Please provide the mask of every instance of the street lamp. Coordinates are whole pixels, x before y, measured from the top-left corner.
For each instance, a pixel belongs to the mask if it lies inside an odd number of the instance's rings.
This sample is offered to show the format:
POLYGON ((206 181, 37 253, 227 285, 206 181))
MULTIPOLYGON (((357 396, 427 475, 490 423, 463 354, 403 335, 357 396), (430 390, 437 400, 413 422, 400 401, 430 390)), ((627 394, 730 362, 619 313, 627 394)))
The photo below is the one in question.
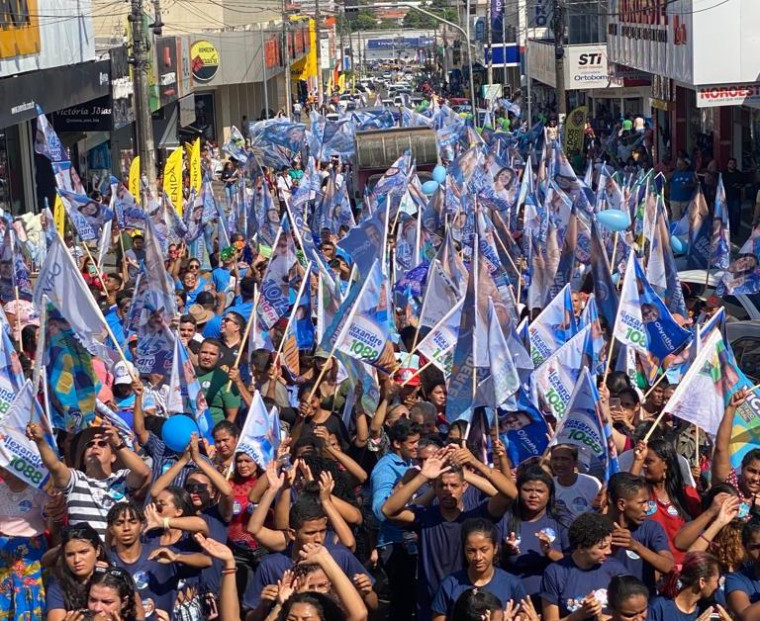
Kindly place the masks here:
MULTIPOLYGON (((476 127, 478 119, 474 87, 472 53, 472 44, 467 32, 462 27, 418 6, 419 2, 390 2, 388 3, 375 3, 371 6, 379 8, 391 8, 406 7, 415 10, 455 29, 461 33, 467 42, 468 50, 469 79, 470 81, 471 102, 473 111, 473 120, 476 127)), ((467 3, 468 11, 467 20, 468 30, 469 32, 469 0, 467 3)))

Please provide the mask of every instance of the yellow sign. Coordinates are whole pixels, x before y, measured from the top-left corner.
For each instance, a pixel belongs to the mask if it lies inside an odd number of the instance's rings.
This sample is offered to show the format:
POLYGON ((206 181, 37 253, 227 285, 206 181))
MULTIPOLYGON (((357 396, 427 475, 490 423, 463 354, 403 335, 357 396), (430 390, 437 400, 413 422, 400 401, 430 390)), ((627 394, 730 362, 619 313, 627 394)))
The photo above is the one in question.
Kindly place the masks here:
POLYGON ((200 152, 200 138, 198 138, 192 145, 189 152, 189 164, 190 186, 191 190, 194 190, 197 197, 200 193, 202 184, 201 155, 200 152))
POLYGON ((140 160, 139 156, 135 156, 131 163, 129 172, 128 187, 129 191, 133 196, 136 202, 139 204, 141 200, 140 185, 140 160))
POLYGON ((208 82, 212 80, 216 74, 220 65, 219 53, 213 44, 204 40, 192 43, 190 55, 192 73, 195 80, 201 82, 208 82))
POLYGON ((40 38, 38 0, 27 0, 23 2, 3 2, 0 11, 0 19, 2 23, 0 30, 0 58, 11 58, 19 56, 39 53, 41 48, 40 38))
POLYGON ((59 195, 56 193, 53 211, 53 218, 55 226, 62 237, 65 233, 65 208, 59 195))
POLYGON ((164 167, 163 186, 163 190, 180 216, 182 215, 183 207, 183 151, 182 147, 177 147, 167 159, 164 167))
POLYGON ((583 150, 585 127, 587 112, 586 106, 580 106, 571 111, 567 117, 565 123, 565 141, 564 148, 568 158, 574 154, 583 150))

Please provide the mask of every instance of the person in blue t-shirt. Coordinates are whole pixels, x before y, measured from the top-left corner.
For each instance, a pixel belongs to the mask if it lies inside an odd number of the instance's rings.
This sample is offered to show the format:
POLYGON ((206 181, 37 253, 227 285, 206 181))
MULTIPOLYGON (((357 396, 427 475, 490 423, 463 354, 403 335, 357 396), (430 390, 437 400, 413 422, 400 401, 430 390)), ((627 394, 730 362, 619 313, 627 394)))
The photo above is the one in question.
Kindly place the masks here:
POLYGON ((646 621, 648 614, 649 588, 635 576, 614 576, 610 582, 608 589, 608 605, 611 616, 610 621, 646 621))
POLYGON ((503 609, 510 600, 515 604, 520 603, 527 606, 527 596, 519 579, 501 569, 493 567, 498 547, 498 536, 496 526, 490 521, 480 518, 472 518, 465 521, 462 526, 461 540, 467 567, 444 578, 433 600, 432 607, 432 621, 444 621, 451 616, 454 606, 460 595, 468 589, 475 588, 489 591, 498 597, 503 609))
POLYGON ((744 525, 742 532, 742 541, 748 562, 737 571, 727 574, 725 580, 725 593, 729 610, 737 619, 757 619, 760 614, 760 522, 751 521, 744 525))
POLYGON ((146 522, 144 513, 133 501, 116 503, 109 511, 107 518, 109 540, 111 544, 110 555, 114 565, 128 572, 134 581, 135 588, 141 599, 146 618, 160 610, 168 614, 172 609, 179 578, 174 564, 163 564, 148 558, 157 546, 142 542, 140 536, 146 522))
POLYGON ((430 618, 430 605, 442 580, 450 573, 463 569, 463 557, 461 547, 461 533, 462 523, 469 518, 476 517, 485 518, 495 522, 501 518, 517 494, 513 482, 496 469, 492 469, 477 460, 467 448, 457 448, 451 446, 440 450, 426 460, 420 471, 407 483, 397 488, 382 506, 382 513, 390 520, 408 531, 413 531, 418 534, 419 542, 417 588, 417 621, 424 621, 430 618), (498 490, 494 496, 469 509, 464 509, 463 496, 466 486, 462 467, 469 467, 488 480, 498 490), (429 481, 432 481, 437 503, 427 507, 408 505, 418 490, 429 481))
POLYGON ((674 568, 674 560, 665 530, 660 523, 647 518, 646 513, 649 501, 648 484, 644 478, 624 471, 611 476, 608 483, 609 508, 608 517, 613 525, 612 539, 613 557, 627 568, 628 572, 644 582, 654 595, 656 578, 655 572, 666 575, 674 568))
POLYGON ((501 544, 501 566, 521 579, 524 588, 536 606, 541 606, 539 597, 542 575, 550 563, 560 561, 569 550, 567 535, 567 529, 571 520, 570 515, 555 503, 555 487, 553 477, 540 467, 522 469, 517 479, 518 497, 498 525, 501 544))
POLYGON ((562 560, 547 567, 542 580, 540 595, 542 599, 543 621, 578 621, 600 617, 607 605, 607 588, 612 577, 616 575, 625 575, 629 573, 617 560, 607 558, 611 555, 612 526, 606 517, 596 513, 586 512, 578 516, 571 524, 568 532, 571 554, 562 560))
POLYGON ((663 590, 665 597, 657 597, 650 603, 648 621, 707 621, 713 614, 718 615, 720 621, 731 621, 731 617, 721 605, 710 606, 706 604, 715 594, 719 587, 720 575, 720 564, 716 558, 705 552, 690 552, 683 559, 680 572, 675 571, 670 574, 663 590))

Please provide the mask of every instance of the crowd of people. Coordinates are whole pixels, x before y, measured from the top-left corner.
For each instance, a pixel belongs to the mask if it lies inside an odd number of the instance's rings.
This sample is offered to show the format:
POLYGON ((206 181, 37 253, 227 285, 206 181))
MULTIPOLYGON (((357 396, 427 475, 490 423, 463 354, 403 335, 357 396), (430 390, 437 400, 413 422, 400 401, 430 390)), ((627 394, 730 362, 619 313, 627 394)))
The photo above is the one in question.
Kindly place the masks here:
MULTIPOLYGON (((490 428, 474 431, 473 420, 450 415, 451 378, 423 356, 411 363, 418 330, 401 322, 401 307, 385 318, 400 325, 394 344, 398 373, 375 373, 376 405, 370 412, 362 395, 366 384, 348 377, 336 353, 318 346, 295 352, 296 364, 285 363, 289 329, 300 301, 291 297, 264 341, 247 335, 263 317, 261 292, 277 250, 230 230, 228 246, 217 238, 206 267, 184 242, 168 243, 161 268, 173 284, 177 313, 171 328, 184 349, 212 425, 206 435, 199 426, 181 448, 165 429, 173 417, 174 379, 138 369, 138 340, 130 320, 150 250, 149 233, 114 229, 117 269, 102 272, 73 230, 65 245, 109 328, 108 345, 125 353, 118 362, 88 357, 96 376, 97 402, 119 418, 101 417, 96 425, 50 430, 44 419, 25 420, 23 432, 50 477, 43 489, 21 476, 13 459, 0 472, 0 621, 133 621, 147 619, 170 621, 361 621, 365 619, 456 621, 645 621, 758 621, 760 613, 760 448, 745 453, 738 471, 731 466, 731 445, 735 413, 752 396, 745 388, 732 394, 713 439, 686 422, 662 413, 677 386, 663 376, 653 385, 616 370, 598 375, 599 411, 619 466, 600 474, 577 444, 553 441, 539 454, 516 462, 506 432, 522 430, 530 418, 519 406, 503 412, 490 428), (244 432, 260 401, 278 416, 268 460, 259 459, 244 432)), ((58 345, 57 358, 48 360, 43 402, 56 402, 87 379, 72 372, 82 351, 77 342, 54 340, 68 331, 64 321, 51 315, 41 325, 38 308, 17 295, 5 308, 5 322, 25 373, 31 380, 40 369, 38 350, 58 345)), ((365 286, 353 270, 355 259, 341 247, 352 227, 342 226, 333 231, 321 229, 314 251, 345 294, 365 286)), ((282 217, 305 174, 299 157, 288 167, 258 176, 282 217)), ((330 157, 313 171, 321 185, 351 183, 350 162, 330 157)), ((284 278, 311 281, 313 318, 320 330, 320 281, 299 262, 284 278)), ((245 163, 227 162, 219 176, 231 203, 245 163)), ((690 300, 691 324, 710 321, 720 302, 698 307, 690 300)), ((572 293, 572 313, 579 321, 593 301, 586 291, 572 293)), ((387 222, 391 247, 402 234, 387 222)), ((204 149, 205 167, 220 154, 204 149)), ((681 208, 671 190, 673 219, 681 208)), ((539 309, 520 304, 526 318, 539 309)), ((558 421, 547 415, 550 437, 558 421)))

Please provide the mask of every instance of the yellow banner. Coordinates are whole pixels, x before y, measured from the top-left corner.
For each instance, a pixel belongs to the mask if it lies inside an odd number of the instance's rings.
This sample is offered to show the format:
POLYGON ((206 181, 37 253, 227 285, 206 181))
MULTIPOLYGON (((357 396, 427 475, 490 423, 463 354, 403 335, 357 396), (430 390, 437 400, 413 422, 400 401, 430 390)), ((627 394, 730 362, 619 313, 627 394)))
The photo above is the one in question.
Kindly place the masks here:
POLYGON ((55 226, 62 237, 65 233, 65 208, 59 195, 56 193, 53 211, 53 217, 55 226))
POLYGON ((130 166, 128 184, 129 191, 133 196, 136 202, 139 204, 141 200, 140 185, 140 169, 139 156, 135 156, 132 161, 130 166))
POLYGON ((163 186, 163 190, 166 194, 177 212, 181 217, 183 210, 183 189, 182 185, 183 161, 183 151, 182 147, 177 147, 167 159, 164 167, 163 186))
POLYGON ((580 106, 571 111, 568 115, 565 122, 565 140, 564 149, 569 159, 574 153, 583 151, 585 126, 587 111, 586 106, 580 106))
POLYGON ((200 193, 202 182, 201 156, 200 145, 200 137, 193 142, 189 152, 189 164, 190 186, 191 190, 195 190, 196 197, 200 193))

